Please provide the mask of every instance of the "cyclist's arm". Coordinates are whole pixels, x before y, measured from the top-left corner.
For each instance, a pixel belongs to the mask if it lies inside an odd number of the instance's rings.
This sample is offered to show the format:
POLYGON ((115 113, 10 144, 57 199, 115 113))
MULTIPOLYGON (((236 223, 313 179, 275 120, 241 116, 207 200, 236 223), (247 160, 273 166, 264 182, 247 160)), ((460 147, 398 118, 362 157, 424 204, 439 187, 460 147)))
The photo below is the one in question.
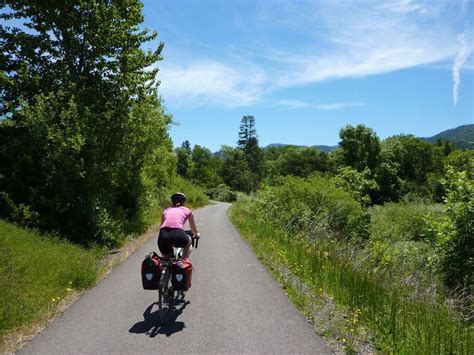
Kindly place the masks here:
POLYGON ((200 236, 196 226, 195 221, 193 215, 190 215, 189 220, 189 222, 193 235, 198 237, 200 236))

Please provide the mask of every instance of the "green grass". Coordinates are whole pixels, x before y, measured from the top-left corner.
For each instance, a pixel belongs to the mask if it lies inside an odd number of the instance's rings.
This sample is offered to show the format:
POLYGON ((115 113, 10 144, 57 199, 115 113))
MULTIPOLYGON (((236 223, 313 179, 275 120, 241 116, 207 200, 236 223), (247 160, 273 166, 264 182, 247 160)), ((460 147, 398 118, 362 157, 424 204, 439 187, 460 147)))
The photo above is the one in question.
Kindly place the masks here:
POLYGON ((78 290, 90 287, 96 282, 98 275, 98 265, 102 254, 98 249, 86 250, 52 236, 46 236, 22 229, 0 220, 0 337, 29 322, 33 321, 46 313, 61 299, 73 290, 78 290))
POLYGON ((353 313, 357 312, 357 322, 370 329, 375 336, 374 343, 376 349, 382 353, 421 354, 471 354, 473 349, 473 326, 459 321, 455 313, 442 303, 431 302, 427 303, 422 300, 409 298, 398 286, 391 288, 384 287, 363 270, 356 271, 340 252, 340 245, 334 241, 323 241, 311 242, 300 236, 287 234, 284 230, 272 225, 260 218, 259 212, 251 201, 240 201, 232 208, 231 219, 261 258, 275 270, 280 265, 284 265, 304 283, 310 286, 316 296, 321 292, 334 298, 336 302, 353 313))

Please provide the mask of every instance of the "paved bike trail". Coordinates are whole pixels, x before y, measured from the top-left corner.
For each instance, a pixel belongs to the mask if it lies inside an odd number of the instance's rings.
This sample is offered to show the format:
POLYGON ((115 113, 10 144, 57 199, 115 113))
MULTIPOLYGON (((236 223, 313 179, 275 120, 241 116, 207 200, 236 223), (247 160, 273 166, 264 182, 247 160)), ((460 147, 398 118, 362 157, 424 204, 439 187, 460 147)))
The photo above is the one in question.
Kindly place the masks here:
POLYGON ((272 353, 328 354, 332 352, 314 332, 312 327, 291 303, 280 287, 272 278, 254 255, 227 218, 227 211, 230 205, 225 203, 219 203, 195 211, 195 217, 202 236, 198 249, 193 251, 191 259, 195 268, 192 287, 186 294, 185 303, 179 305, 168 325, 160 326, 157 311, 157 292, 142 290, 140 275, 140 266, 144 256, 153 250, 157 250, 156 240, 151 240, 110 273, 106 278, 77 301, 62 315, 21 349, 19 354, 80 354, 115 353, 119 354, 196 353, 272 353))

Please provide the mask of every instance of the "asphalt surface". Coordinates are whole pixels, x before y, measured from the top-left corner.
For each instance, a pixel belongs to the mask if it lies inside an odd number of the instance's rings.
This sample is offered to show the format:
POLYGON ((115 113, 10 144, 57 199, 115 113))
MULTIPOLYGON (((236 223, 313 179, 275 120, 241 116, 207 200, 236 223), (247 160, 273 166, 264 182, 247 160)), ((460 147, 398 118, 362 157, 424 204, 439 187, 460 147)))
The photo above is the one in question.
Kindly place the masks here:
POLYGON ((148 242, 75 303, 63 314, 22 348, 19 354, 76 354, 121 353, 125 354, 198 353, 208 353, 221 354, 225 353, 312 354, 330 354, 330 350, 314 332, 312 327, 292 304, 280 287, 270 276, 228 220, 227 215, 229 204, 221 203, 194 211, 195 217, 202 236, 198 249, 193 251, 191 258, 195 269, 192 287, 186 294, 185 303, 178 305, 169 324, 161 326, 158 319, 157 292, 142 290, 140 268, 144 256, 154 250, 158 250, 155 240, 148 242))

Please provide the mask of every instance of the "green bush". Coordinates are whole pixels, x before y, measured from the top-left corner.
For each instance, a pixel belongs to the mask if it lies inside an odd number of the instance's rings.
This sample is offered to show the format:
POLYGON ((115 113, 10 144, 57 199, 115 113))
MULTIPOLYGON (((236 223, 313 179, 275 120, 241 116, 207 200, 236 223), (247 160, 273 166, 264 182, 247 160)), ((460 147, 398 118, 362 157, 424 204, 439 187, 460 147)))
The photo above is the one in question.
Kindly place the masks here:
POLYGON ((435 220, 441 218, 441 205, 414 203, 387 203, 382 206, 376 206, 370 209, 371 220, 370 229, 370 238, 374 241, 384 241, 390 243, 402 241, 419 241, 429 239, 430 234, 429 230, 431 227, 426 220, 426 215, 431 214, 435 220))
POLYGON ((425 291, 435 283, 439 281, 433 272, 432 266, 436 260, 435 239, 431 230, 431 222, 442 218, 442 205, 411 202, 402 203, 387 203, 382 206, 376 206, 370 209, 371 223, 369 229, 371 238, 362 252, 363 265, 374 273, 385 284, 410 285, 413 289, 425 291))
POLYGON ((205 205, 208 203, 208 199, 202 188, 195 185, 182 177, 176 176, 171 182, 170 186, 165 190, 165 194, 161 194, 161 207, 168 206, 170 203, 170 196, 174 193, 178 191, 185 193, 187 198, 187 205, 191 207, 200 207, 205 205))
MULTIPOLYGON (((408 241, 404 240, 392 242, 381 240, 375 240, 369 242, 361 253, 361 260, 364 260, 363 267, 370 271, 385 287, 390 287, 395 285, 402 286, 409 286, 406 290, 407 294, 415 291, 418 293, 428 294, 431 287, 439 281, 433 274, 431 266, 434 259, 434 249, 431 244, 424 242, 408 241)), ((400 288, 401 293, 404 288, 400 288)))
POLYGON ((433 223, 433 230, 437 238, 437 248, 440 256, 439 263, 440 268, 443 273, 445 282, 449 287, 463 286, 472 287, 474 282, 474 239, 474 181, 468 177, 467 172, 456 172, 450 168, 447 173, 447 179, 443 182, 447 192, 444 220, 433 223))
POLYGON ((367 205, 371 204, 372 200, 371 196, 374 196, 378 193, 379 187, 376 181, 372 179, 370 170, 367 168, 360 172, 350 167, 345 166, 338 169, 335 179, 336 186, 339 187, 348 192, 359 202, 363 205, 367 205))
POLYGON ((233 192, 230 187, 224 184, 220 184, 220 185, 214 188, 208 189, 205 192, 207 196, 211 199, 224 202, 233 202, 237 200, 237 193, 233 192))
POLYGON ((279 178, 272 187, 267 187, 258 193, 258 204, 263 216, 271 223, 284 227, 290 233, 305 233, 313 237, 332 235, 347 238, 365 238, 367 234, 368 215, 360 204, 351 197, 349 193, 337 188, 330 178, 319 175, 315 175, 309 178, 304 179, 290 176, 279 178))

